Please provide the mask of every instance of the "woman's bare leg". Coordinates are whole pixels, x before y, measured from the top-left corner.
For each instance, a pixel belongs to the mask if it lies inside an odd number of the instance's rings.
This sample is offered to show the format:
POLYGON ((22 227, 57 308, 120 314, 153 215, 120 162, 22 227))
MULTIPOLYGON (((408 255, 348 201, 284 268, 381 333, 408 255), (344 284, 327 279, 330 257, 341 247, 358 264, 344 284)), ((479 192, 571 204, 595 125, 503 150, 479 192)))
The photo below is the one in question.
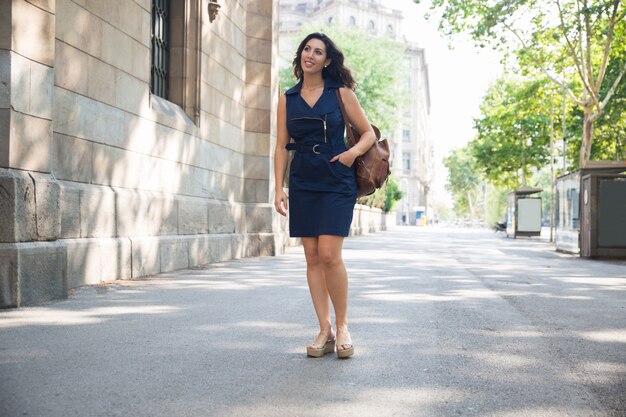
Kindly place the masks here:
MULTIPOLYGON (((323 235, 318 238, 317 247, 317 251, 322 270, 325 278, 327 291, 332 301, 335 313, 335 317, 338 339, 341 335, 342 340, 350 340, 350 336, 347 332, 348 321, 347 317, 348 297, 348 275, 342 257, 343 236, 323 235)), ((337 347, 339 350, 351 348, 351 344, 347 344, 337 347)))
POLYGON ((329 294, 326 281, 324 268, 320 261, 318 250, 319 239, 316 237, 304 237, 302 239, 307 265, 307 280, 314 307, 320 326, 320 333, 314 343, 319 346, 323 344, 334 336, 332 329, 331 322, 329 299, 329 294))

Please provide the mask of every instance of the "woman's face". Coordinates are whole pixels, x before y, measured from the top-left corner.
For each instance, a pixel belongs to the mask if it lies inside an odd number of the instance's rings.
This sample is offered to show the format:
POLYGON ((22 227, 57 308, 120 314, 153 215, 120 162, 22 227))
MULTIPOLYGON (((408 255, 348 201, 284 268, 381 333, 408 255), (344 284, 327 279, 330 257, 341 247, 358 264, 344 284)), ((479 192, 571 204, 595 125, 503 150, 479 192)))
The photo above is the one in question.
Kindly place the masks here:
POLYGON ((300 62, 304 73, 312 73, 321 72, 325 65, 329 65, 331 60, 327 58, 325 43, 319 39, 311 38, 302 50, 300 62))

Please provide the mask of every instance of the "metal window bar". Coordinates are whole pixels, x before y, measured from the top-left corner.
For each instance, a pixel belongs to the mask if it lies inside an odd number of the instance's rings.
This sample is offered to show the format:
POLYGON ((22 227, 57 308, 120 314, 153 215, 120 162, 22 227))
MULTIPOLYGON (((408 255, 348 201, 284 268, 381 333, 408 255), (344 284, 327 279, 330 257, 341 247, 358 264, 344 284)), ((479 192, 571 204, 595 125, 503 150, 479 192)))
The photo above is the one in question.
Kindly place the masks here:
POLYGON ((168 98, 168 85, 169 75, 168 71, 169 65, 169 29, 170 24, 169 20, 170 0, 152 0, 152 45, 151 84, 151 92, 154 94, 164 98, 168 98))

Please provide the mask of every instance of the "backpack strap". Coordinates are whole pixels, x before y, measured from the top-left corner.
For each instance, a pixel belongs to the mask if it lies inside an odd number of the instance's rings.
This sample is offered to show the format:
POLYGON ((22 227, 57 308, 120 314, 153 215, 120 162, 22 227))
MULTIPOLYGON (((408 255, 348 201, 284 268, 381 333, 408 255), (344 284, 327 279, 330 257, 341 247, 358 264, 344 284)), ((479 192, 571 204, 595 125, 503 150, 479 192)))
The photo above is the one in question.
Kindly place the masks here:
POLYGON ((342 115, 345 124, 348 137, 348 144, 352 147, 356 145, 357 141, 354 135, 353 129, 349 122, 349 121, 341 95, 338 87, 336 92, 342 115))

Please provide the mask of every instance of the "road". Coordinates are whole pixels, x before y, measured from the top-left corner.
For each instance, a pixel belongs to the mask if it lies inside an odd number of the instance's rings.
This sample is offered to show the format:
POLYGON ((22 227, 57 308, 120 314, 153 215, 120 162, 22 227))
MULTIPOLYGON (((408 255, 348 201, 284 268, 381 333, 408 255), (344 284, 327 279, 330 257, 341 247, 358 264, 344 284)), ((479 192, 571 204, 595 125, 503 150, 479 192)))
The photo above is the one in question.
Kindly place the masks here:
POLYGON ((331 354, 319 359, 305 357, 305 346, 318 332, 306 285, 302 248, 292 248, 284 256, 247 259, 155 276, 148 279, 82 288, 68 300, 37 307, 0 311, 0 417, 191 416, 475 416, 626 416, 626 262, 587 260, 555 252, 547 242, 533 239, 508 239, 491 231, 403 227, 391 231, 346 240, 344 256, 350 275, 350 326, 357 354, 344 361, 331 354))

